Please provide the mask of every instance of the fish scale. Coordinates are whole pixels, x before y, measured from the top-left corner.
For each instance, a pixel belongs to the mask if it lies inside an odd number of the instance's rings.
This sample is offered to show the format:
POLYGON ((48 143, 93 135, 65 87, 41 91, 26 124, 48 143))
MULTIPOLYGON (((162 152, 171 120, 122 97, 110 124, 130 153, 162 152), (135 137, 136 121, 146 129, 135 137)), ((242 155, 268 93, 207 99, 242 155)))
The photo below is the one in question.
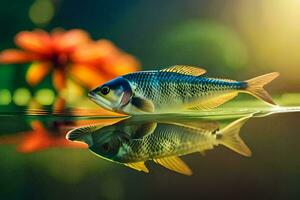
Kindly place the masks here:
POLYGON ((211 134, 211 132, 202 130, 200 135, 199 130, 200 129, 196 129, 187 127, 180 127, 169 124, 162 123, 157 125, 155 132, 141 139, 132 140, 128 145, 126 157, 127 158, 123 157, 124 160, 136 161, 143 160, 151 159, 161 157, 184 154, 188 151, 193 151, 197 150, 200 151, 205 148, 205 149, 213 148, 213 142, 208 141, 215 141, 215 136, 211 134), (206 145, 210 143, 210 146, 206 145))
POLYGON ((165 69, 153 71, 144 71, 127 74, 116 78, 100 86, 89 92, 90 98, 98 104, 106 109, 113 111, 132 115, 150 113, 171 113, 192 110, 210 110, 219 106, 227 102, 235 97, 240 93, 247 93, 272 105, 276 105, 272 98, 263 87, 277 77, 279 73, 275 72, 256 77, 245 81, 236 81, 225 79, 209 78, 204 76, 206 70, 192 66, 176 65, 165 69))
POLYGON ((250 115, 236 120, 232 122, 220 129, 219 124, 215 121, 205 121, 198 119, 191 119, 181 118, 171 119, 163 117, 155 119, 151 118, 129 118, 111 125, 105 126, 101 125, 78 128, 71 131, 67 134, 68 140, 84 142, 88 144, 90 150, 104 159, 123 164, 136 170, 143 171, 148 173, 149 171, 145 164, 145 161, 152 160, 156 163, 161 165, 171 170, 187 175, 191 175, 191 169, 178 157, 180 156, 196 152, 202 153, 219 145, 223 145, 236 152, 247 157, 251 155, 251 151, 242 140, 239 136, 239 132, 242 126, 252 115, 250 115))
POLYGON ((134 90, 135 95, 139 97, 151 100, 157 108, 167 105, 172 102, 174 106, 187 102, 195 98, 212 95, 221 91, 226 91, 242 89, 246 87, 246 83, 244 82, 225 80, 221 80, 199 76, 194 76, 182 74, 171 72, 163 72, 157 71, 155 72, 144 72, 134 73, 123 76, 126 79, 133 85, 135 85, 134 90))

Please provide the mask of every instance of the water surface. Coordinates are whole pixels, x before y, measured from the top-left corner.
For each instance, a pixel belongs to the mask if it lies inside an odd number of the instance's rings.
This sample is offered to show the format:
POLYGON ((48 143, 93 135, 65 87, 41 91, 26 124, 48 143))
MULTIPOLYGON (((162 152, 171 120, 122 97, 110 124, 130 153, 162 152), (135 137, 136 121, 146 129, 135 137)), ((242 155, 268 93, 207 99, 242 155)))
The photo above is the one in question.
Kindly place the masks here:
MULTIPOLYGON (((0 116, 0 141, 1 199, 61 199, 65 198, 76 199, 142 199, 165 198, 169 199, 216 198, 251 199, 255 198, 266 199, 298 199, 300 195, 300 160, 299 156, 300 126, 299 122, 300 116, 299 107, 240 107, 230 107, 232 108, 218 109, 213 112, 174 114, 168 114, 163 117, 173 120, 177 118, 216 120, 222 125, 246 115, 253 113, 253 117, 242 127, 240 134, 244 141, 252 151, 252 157, 245 157, 223 146, 218 146, 212 150, 206 151, 204 156, 199 153, 194 153, 180 157, 193 169, 193 176, 185 176, 169 170, 151 162, 147 162, 150 173, 139 172, 122 165, 107 161, 98 157, 90 152, 86 144, 67 141, 64 136, 68 131, 82 126, 96 124, 105 126, 115 123, 125 118, 118 116, 99 116, 96 110, 90 110, 70 109, 66 111, 55 112, 48 110, 2 110, 0 116)), ((158 116, 140 116, 146 118, 158 116)))

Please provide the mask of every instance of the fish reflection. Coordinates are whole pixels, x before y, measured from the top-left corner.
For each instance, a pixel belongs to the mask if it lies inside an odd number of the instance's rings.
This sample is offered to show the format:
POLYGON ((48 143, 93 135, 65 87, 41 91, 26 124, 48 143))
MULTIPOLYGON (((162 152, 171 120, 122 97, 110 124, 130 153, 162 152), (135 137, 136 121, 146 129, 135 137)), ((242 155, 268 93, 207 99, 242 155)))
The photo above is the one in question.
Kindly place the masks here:
POLYGON ((100 126, 90 126, 78 128, 70 131, 67 135, 67 139, 74 141, 80 141, 88 144, 90 150, 101 157, 108 160, 119 163, 140 171, 149 172, 148 168, 145 165, 145 161, 152 160, 156 163, 176 172, 187 175, 191 175, 193 171, 178 157, 180 156, 196 152, 202 153, 221 144, 238 153, 245 156, 250 156, 251 152, 239 136, 239 132, 244 123, 253 115, 250 115, 234 121, 230 123, 222 129, 217 121, 206 121, 199 119, 189 119, 185 118, 169 119, 152 119, 130 118, 108 126, 98 125, 100 126))

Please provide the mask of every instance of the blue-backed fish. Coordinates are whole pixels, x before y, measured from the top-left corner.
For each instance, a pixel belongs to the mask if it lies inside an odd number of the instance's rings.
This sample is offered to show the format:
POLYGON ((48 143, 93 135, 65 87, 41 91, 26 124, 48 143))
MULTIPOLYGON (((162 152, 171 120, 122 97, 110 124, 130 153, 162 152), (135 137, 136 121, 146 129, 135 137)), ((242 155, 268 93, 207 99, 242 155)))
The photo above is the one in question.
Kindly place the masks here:
POLYGON ((277 72, 270 73, 245 81, 237 81, 226 79, 209 78, 204 76, 205 70, 197 67, 176 65, 165 69, 152 71, 143 71, 127 74, 112 80, 100 86, 89 92, 89 97, 95 102, 106 109, 120 113, 131 114, 129 115, 152 113, 173 113, 190 110, 210 110, 236 97, 240 92, 244 93, 248 93, 269 104, 276 105, 266 90, 262 87, 274 79, 280 74, 277 72))
POLYGON ((67 135, 67 139, 74 141, 79 141, 87 143, 91 151, 102 158, 111 161, 119 163, 140 171, 149 172, 145 164, 145 161, 151 160, 169 169, 182 174, 191 175, 192 171, 184 161, 179 156, 197 152, 202 153, 221 144, 238 153, 245 156, 250 156, 251 152, 239 136, 239 132, 242 126, 251 116, 250 115, 231 122, 222 129, 217 121, 204 121, 200 119, 175 119, 171 120, 167 119, 146 119, 130 118, 112 125, 106 126, 91 126, 78 128, 70 131, 67 135))

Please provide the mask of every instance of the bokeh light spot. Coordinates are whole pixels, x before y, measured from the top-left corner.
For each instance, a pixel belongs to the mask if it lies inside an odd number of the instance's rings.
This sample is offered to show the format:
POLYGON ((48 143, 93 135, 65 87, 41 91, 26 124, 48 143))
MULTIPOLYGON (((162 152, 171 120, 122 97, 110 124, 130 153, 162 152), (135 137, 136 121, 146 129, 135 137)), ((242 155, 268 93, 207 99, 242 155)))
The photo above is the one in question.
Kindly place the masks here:
POLYGON ((50 89, 46 89, 45 87, 45 89, 41 89, 38 91, 37 92, 35 98, 37 101, 39 103, 43 105, 50 105, 54 102, 55 96, 54 92, 50 89))
POLYGON ((33 23, 37 25, 44 25, 51 21, 54 15, 54 6, 51 0, 36 0, 31 6, 29 10, 29 16, 33 23))
POLYGON ((31 98, 31 94, 29 90, 25 88, 19 88, 14 92, 13 99, 14 103, 19 106, 24 106, 28 104, 31 98))
POLYGON ((0 105, 8 105, 11 101, 11 94, 9 90, 5 89, 1 89, 0 92, 0 105))

